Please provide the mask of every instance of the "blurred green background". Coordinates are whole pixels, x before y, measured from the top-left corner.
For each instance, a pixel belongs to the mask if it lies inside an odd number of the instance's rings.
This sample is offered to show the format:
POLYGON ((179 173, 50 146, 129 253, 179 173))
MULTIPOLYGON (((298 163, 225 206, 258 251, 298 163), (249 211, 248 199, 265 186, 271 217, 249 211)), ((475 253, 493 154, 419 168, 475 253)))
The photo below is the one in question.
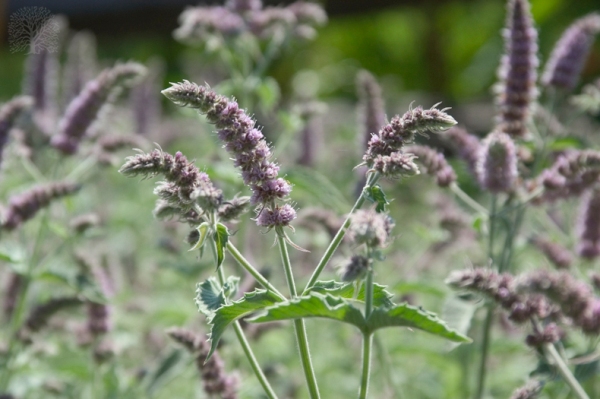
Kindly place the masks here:
MULTIPOLYGON (((321 30, 316 40, 289 49, 270 70, 284 89, 288 89, 291 76, 300 69, 315 69, 327 82, 327 87, 321 87, 321 94, 327 96, 354 96, 354 72, 357 67, 366 68, 382 79, 390 96, 399 91, 424 91, 450 102, 470 100, 489 95, 489 88, 493 83, 502 48, 501 30, 504 22, 505 2, 501 0, 373 1, 357 1, 340 0, 323 2, 330 16, 330 22, 321 30)), ((176 81, 186 76, 182 61, 196 51, 173 41, 171 33, 177 25, 177 16, 185 7, 186 0, 166 2, 155 1, 85 2, 86 6, 67 0, 13 0, 5 4, 0 19, 1 42, 0 53, 0 100, 5 100, 19 91, 25 55, 8 52, 6 24, 11 12, 23 6, 45 6, 54 13, 65 13, 69 18, 73 30, 89 29, 98 36, 100 59, 113 59, 145 61, 158 54, 167 61, 167 81, 176 81)), ((593 0, 532 0, 532 12, 540 33, 540 53, 543 62, 564 29, 576 18, 598 9, 600 4, 593 0)), ((600 74, 600 42, 597 42, 584 71, 583 83, 600 74)))

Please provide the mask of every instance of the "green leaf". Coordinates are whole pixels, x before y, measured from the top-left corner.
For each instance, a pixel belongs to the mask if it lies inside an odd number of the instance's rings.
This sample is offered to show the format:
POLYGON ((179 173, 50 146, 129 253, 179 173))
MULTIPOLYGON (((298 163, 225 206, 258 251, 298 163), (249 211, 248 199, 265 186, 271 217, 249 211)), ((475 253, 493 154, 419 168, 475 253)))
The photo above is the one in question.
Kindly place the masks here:
POLYGON ((216 244, 217 254, 217 270, 223 262, 224 258, 224 250, 227 244, 230 235, 226 226, 218 222, 217 226, 217 230, 214 235, 214 239, 216 244))
POLYGON ((555 139, 549 143, 548 148, 554 151, 559 151, 569 149, 582 149, 586 147, 585 143, 583 140, 576 137, 561 137, 555 139))
POLYGON ((161 385, 167 381, 166 377, 169 373, 180 361, 182 357, 182 350, 176 349, 171 352, 168 356, 164 358, 158 366, 146 379, 148 382, 147 388, 147 392, 152 393, 156 391, 161 385))
MULTIPOLYGON (((355 296, 355 287, 353 283, 345 283, 337 282, 333 280, 327 281, 318 281, 310 288, 310 292, 317 292, 321 294, 328 294, 346 299, 355 300, 364 302, 365 298, 365 286, 363 283, 355 296)), ((384 289, 387 287, 375 283, 374 286, 373 302, 374 306, 383 306, 390 307, 394 305, 392 301, 393 295, 384 289)))
POLYGON ((188 251, 193 251, 195 250, 202 249, 205 243, 207 235, 208 235, 209 228, 209 224, 206 222, 204 222, 198 226, 197 229, 199 233, 199 238, 198 242, 188 251))
POLYGON ((595 359, 595 353, 590 353, 582 355, 575 357, 578 358, 582 358, 589 357, 591 361, 584 362, 586 361, 576 364, 574 371, 574 376, 578 381, 583 382, 587 380, 600 374, 600 360, 595 359))
POLYGON ((264 312, 248 320, 251 322, 264 322, 293 319, 313 317, 327 318, 347 323, 354 325, 362 331, 366 331, 367 325, 363 315, 359 309, 355 307, 343 298, 333 296, 329 294, 322 295, 313 291, 309 296, 305 296, 276 304, 264 310, 264 312))
POLYGON ((365 191, 366 197, 370 202, 376 203, 376 212, 380 213, 385 211, 385 207, 390 204, 389 203, 384 192, 378 184, 374 186, 368 187, 365 191))
POLYGON ((212 325, 210 335, 211 347, 207 360, 215 350, 222 335, 226 329, 231 323, 240 318, 267 307, 281 301, 281 299, 271 292, 264 290, 256 290, 250 293, 246 293, 243 298, 230 304, 223 305, 215 311, 208 321, 212 325))
POLYGON ((374 331, 381 328, 392 327, 408 327, 422 330, 441 337, 457 342, 471 342, 470 339, 457 331, 448 327, 448 325, 434 314, 417 307, 406 304, 402 304, 389 308, 375 308, 372 313, 367 322, 369 331, 374 331))
MULTIPOLYGON (((451 294, 446 299, 444 303, 441 315, 443 320, 445 320, 449 327, 453 328, 458 332, 465 335, 467 334, 470 328, 472 319, 476 310, 480 307, 480 303, 460 297, 455 294, 451 294)), ((453 349, 457 344, 451 343, 449 349, 453 349)))
POLYGON ((336 184, 323 174, 313 169, 302 167, 296 165, 293 169, 286 170, 286 179, 294 185, 294 189, 320 202, 329 208, 341 213, 346 212, 352 206, 348 202, 346 196, 338 189, 336 184))
POLYGON ((218 309, 225 304, 225 298, 221 287, 215 277, 209 277, 207 280, 197 285, 195 301, 199 311, 206 316, 211 316, 218 309))

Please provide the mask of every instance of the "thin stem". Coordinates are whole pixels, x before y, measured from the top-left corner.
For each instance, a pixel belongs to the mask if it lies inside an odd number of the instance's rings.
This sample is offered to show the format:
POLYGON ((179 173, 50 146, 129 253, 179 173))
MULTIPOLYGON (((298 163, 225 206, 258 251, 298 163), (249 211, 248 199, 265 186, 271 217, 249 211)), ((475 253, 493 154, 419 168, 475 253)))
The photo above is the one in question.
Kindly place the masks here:
POLYGON ((549 343, 545 343, 542 348, 546 357, 553 360, 556 367, 564 380, 567 384, 571 388, 573 393, 580 399, 590 399, 590 398, 578 382, 571 372, 566 364, 557 351, 553 344, 549 343))
POLYGON ((483 215, 487 215, 489 214, 487 210, 470 196, 466 193, 454 182, 450 184, 450 189, 464 202, 477 212, 483 215))
POLYGON ((491 203, 491 209, 489 215, 489 226, 488 249, 488 260, 493 266, 494 262, 494 255, 493 251, 496 225, 496 220, 497 196, 492 194, 491 203))
POLYGON ((484 322, 483 329, 483 338, 481 346, 481 355, 480 364, 477 381, 476 393, 475 398, 480 399, 484 398, 485 383, 487 371, 486 364, 487 366, 487 360, 489 356, 489 349, 491 338, 491 327, 493 319, 494 308, 491 304, 487 310, 486 318, 484 322))
POLYGON ((361 385, 359 395, 359 399, 366 399, 369 385, 370 370, 371 362, 371 351, 373 335, 369 333, 363 335, 363 340, 362 363, 362 370, 361 385))
POLYGON ((380 176, 377 174, 373 174, 369 176, 361 194, 355 203, 343 224, 338 231, 319 262, 307 284, 303 292, 304 295, 316 282, 319 276, 331 258, 343 239, 347 230, 350 225, 350 218, 354 212, 362 206, 366 199, 365 194, 365 190, 369 187, 373 186, 376 183, 380 176))
POLYGON ((267 279, 246 260, 243 256, 230 240, 229 240, 227 244, 227 249, 241 267, 243 267, 248 273, 252 275, 259 284, 264 288, 272 292, 276 295, 282 300, 286 300, 285 296, 278 291, 267 279))
POLYGON ((12 371, 11 366, 15 349, 17 342, 16 334, 21 326, 28 291, 31 284, 34 269, 38 262, 39 254, 43 239, 48 218, 48 209, 45 209, 41 218, 40 223, 29 261, 27 270, 23 278, 23 282, 20 290, 17 296, 15 309, 10 320, 8 349, 5 355, 5 360, 2 366, 3 372, 0 378, 0 392, 6 391, 11 378, 12 371))
MULTIPOLYGON (((305 324, 303 319, 296 319, 294 322, 295 331, 301 357, 301 361, 308 387, 311 399, 319 399, 320 397, 315 374, 311 359, 308 341, 306 333, 305 324)), ((277 240, 289 290, 292 297, 293 298, 297 297, 296 287, 294 282, 291 264, 287 248, 287 244, 283 235, 277 233, 277 240)))
MULTIPOLYGON (((278 399, 274 391, 263 372, 253 352, 241 326, 237 320, 233 324, 234 330, 241 346, 250 364, 252 369, 269 399, 278 399)), ((225 285, 225 276, 222 264, 218 269, 218 277, 221 285, 225 285)), ((216 257, 216 245, 213 240, 213 245, 211 245, 216 257)))

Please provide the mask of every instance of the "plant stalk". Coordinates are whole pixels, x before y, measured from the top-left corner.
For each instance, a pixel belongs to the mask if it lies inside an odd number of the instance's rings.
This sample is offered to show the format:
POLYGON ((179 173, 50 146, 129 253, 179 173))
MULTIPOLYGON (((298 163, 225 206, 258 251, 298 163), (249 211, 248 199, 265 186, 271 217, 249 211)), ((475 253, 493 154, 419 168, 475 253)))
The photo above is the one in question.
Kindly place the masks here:
MULTIPOLYGON (((295 331, 301 357, 301 361, 305 376, 311 399, 319 399, 320 396, 315 374, 310 355, 309 345, 306 333, 305 324, 303 319, 296 319, 294 322, 295 331)), ((293 277, 292 269, 286 242, 285 237, 278 233, 277 234, 277 239, 286 278, 292 299, 297 297, 297 293, 295 283, 293 277)))
POLYGON ((282 300, 286 300, 285 296, 278 291, 259 271, 250 264, 248 260, 243 257, 243 256, 230 240, 227 244, 227 249, 241 267, 243 267, 247 272, 251 274, 260 285, 267 290, 272 292, 276 295, 282 300))
MULTIPOLYGON (((233 325, 237 338, 249 362, 252 369, 269 399, 277 399, 277 396, 274 391, 263 372, 253 352, 241 326, 236 319, 233 324, 233 325)), ((225 285, 225 275, 222 264, 218 269, 218 278, 221 285, 225 285)), ((212 248, 216 259, 216 244, 213 239, 211 247, 212 248)))
POLYGON ((378 174, 373 174, 369 176, 361 194, 357 200, 340 228, 329 245, 310 278, 302 294, 305 294, 316 282, 319 276, 331 258, 343 239, 350 224, 350 218, 354 212, 360 208, 366 200, 365 191, 368 188, 374 185, 380 177, 378 174))
POLYGON ((371 360, 371 352, 373 335, 371 333, 363 334, 363 340, 362 363, 362 373, 360 390, 359 395, 359 399, 366 399, 369 385, 370 370, 371 360))
POLYGON ((542 348, 546 357, 553 360, 559 372, 564 380, 567 384, 571 388, 573 393, 580 399, 590 399, 590 398, 573 375, 564 361, 557 351, 552 343, 545 343, 542 348))

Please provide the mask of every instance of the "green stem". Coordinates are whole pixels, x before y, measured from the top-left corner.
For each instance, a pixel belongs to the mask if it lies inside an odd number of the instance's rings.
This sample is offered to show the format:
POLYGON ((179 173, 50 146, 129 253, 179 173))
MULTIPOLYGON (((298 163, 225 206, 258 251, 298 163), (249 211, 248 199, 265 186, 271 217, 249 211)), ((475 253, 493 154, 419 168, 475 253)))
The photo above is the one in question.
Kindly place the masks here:
POLYGON ((363 335, 362 366, 362 372, 361 385, 359 395, 359 399, 366 399, 369 385, 370 370, 371 360, 371 351, 373 335, 371 333, 367 333, 363 335))
POLYGON ((242 267, 250 274, 254 277, 257 282, 264 288, 272 292, 276 295, 282 300, 286 300, 285 296, 278 291, 264 276, 249 263, 234 245, 231 241, 228 241, 227 248, 229 252, 239 264, 242 267))
POLYGON ((0 366, 0 370, 3 370, 0 380, 0 392, 5 392, 11 379, 12 371, 11 365, 13 358, 16 344, 18 344, 16 335, 22 323, 26 300, 33 274, 34 269, 38 262, 39 254, 42 243, 48 216, 48 209, 44 209, 34 244, 26 273, 23 276, 22 286, 18 294, 16 301, 16 305, 10 320, 9 329, 9 343, 4 362, 0 366))
POLYGON ((590 398, 578 382, 571 372, 566 364, 557 351, 553 344, 549 343, 545 343, 542 348, 547 359, 552 359, 559 372, 564 380, 569 386, 574 394, 580 399, 590 399, 590 398))
MULTIPOLYGON (((315 374, 311 359, 308 341, 306 333, 305 324, 303 319, 296 319, 294 322, 295 331, 301 357, 301 361, 308 387, 311 399, 319 399, 320 397, 315 374)), ((284 236, 278 232, 277 237, 278 244, 286 278, 292 298, 297 298, 297 293, 295 283, 293 277, 292 269, 286 242, 284 236)))
POLYGON ((494 307, 490 305, 487 310, 486 318, 484 322, 483 331, 483 338, 481 346, 481 355, 480 364, 477 381, 476 393, 475 398, 478 399, 482 399, 484 395, 486 375, 487 373, 487 369, 486 367, 489 354, 489 349, 491 338, 491 327, 493 319, 494 307))
POLYGON ((376 183, 380 176, 377 174, 373 174, 369 176, 361 194, 355 203, 340 229, 339 229, 314 271, 302 294, 305 294, 316 282, 319 276, 331 258, 343 239, 350 224, 351 217, 354 212, 362 206, 366 199, 365 194, 365 190, 376 183))
MULTIPOLYGON (((370 373, 372 338, 373 333, 365 332, 363 335, 363 348, 362 371, 361 384, 359 396, 360 399, 366 399, 370 377, 370 373)), ((368 320, 372 314, 373 308, 373 270, 371 264, 368 270, 365 283, 365 319, 368 320)))
MULTIPOLYGON (((278 399, 274 391, 263 372, 253 352, 241 326, 237 320, 233 324, 234 330, 241 346, 250 364, 252 369, 269 399, 278 399)), ((218 277, 221 285, 225 285, 225 276, 222 264, 218 269, 218 277)), ((216 254, 216 250, 214 241, 212 247, 216 254)))
POLYGON ((481 205, 470 196, 466 193, 454 182, 450 186, 451 191, 452 191, 464 202, 477 212, 483 215, 488 215, 488 211, 481 205))

